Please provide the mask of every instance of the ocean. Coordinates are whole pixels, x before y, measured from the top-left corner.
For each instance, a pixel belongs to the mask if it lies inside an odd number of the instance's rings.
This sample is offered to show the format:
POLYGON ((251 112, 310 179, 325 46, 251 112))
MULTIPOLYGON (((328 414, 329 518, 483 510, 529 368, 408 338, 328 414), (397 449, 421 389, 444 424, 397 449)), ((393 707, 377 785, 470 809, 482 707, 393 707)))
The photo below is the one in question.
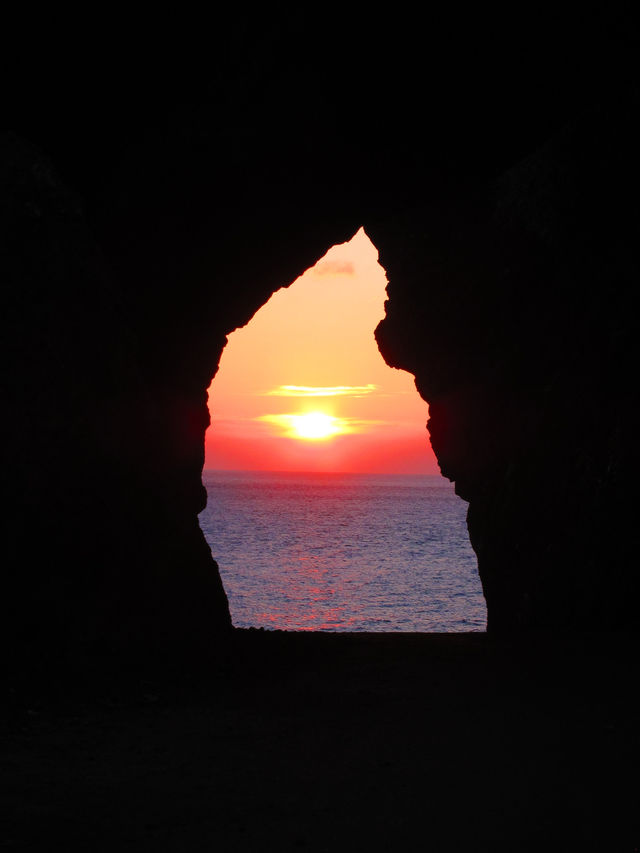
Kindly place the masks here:
POLYGON ((452 485, 441 476, 206 471, 202 476, 209 495, 208 506, 200 515, 200 524, 219 566, 235 627, 291 630, 397 632, 457 632, 486 630, 486 610, 474 554, 466 533, 466 504, 455 495, 452 485))

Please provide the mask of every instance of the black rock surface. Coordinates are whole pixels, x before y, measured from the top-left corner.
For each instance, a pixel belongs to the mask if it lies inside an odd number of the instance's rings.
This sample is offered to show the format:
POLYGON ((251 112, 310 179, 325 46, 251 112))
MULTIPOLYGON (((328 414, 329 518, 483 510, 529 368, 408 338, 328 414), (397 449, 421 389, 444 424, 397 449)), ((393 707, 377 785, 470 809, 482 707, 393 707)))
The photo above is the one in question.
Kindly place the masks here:
POLYGON ((621 19, 516 19, 439 20, 421 28, 400 9, 381 18, 270 10, 253 17, 223 13, 206 32, 114 26, 73 40, 27 28, 7 53, 0 148, 4 417, 3 466, 5 497, 3 651, 14 664, 101 655, 184 660, 217 647, 231 626, 220 578, 196 520, 206 498, 201 482, 207 390, 228 334, 336 243, 349 239, 362 224, 375 242, 390 280, 387 317, 376 333, 385 359, 412 372, 431 409, 430 432, 441 467, 470 505, 469 526, 488 602, 490 630, 628 626, 637 622, 634 518, 637 418, 635 317, 631 300, 637 275, 637 152, 633 30, 621 19))

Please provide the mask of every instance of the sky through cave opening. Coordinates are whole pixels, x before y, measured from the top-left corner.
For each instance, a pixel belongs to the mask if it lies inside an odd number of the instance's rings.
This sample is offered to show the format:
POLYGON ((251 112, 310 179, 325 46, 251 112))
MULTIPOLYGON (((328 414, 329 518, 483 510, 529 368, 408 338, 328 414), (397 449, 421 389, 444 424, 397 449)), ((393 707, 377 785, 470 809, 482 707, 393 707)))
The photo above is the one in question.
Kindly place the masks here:
POLYGON ((372 333, 383 316, 387 281, 375 248, 362 228, 349 242, 334 247, 291 285, 276 292, 247 325, 231 334, 209 393, 211 424, 206 436, 203 481, 210 497, 200 523, 219 565, 235 626, 296 630, 439 631, 484 630, 486 618, 475 557, 469 543, 465 523, 466 504, 455 496, 452 485, 442 478, 425 429, 429 406, 418 396, 412 375, 385 365, 372 333))

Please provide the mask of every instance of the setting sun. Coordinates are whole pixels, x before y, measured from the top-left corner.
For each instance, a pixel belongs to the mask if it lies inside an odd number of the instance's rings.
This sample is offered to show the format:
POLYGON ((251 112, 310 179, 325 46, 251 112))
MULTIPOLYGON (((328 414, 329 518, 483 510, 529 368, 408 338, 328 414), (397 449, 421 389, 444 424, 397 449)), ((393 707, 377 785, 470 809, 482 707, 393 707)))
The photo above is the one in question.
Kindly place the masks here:
POLYGON ((340 432, 340 427, 335 418, 322 412, 311 412, 292 417, 292 424, 297 436, 303 439, 323 439, 328 438, 340 432))
POLYGON ((316 440, 326 439, 356 431, 357 425, 353 423, 347 418, 341 418, 319 411, 313 411, 305 413, 277 414, 259 416, 256 420, 273 425, 277 428, 282 436, 295 439, 316 440))

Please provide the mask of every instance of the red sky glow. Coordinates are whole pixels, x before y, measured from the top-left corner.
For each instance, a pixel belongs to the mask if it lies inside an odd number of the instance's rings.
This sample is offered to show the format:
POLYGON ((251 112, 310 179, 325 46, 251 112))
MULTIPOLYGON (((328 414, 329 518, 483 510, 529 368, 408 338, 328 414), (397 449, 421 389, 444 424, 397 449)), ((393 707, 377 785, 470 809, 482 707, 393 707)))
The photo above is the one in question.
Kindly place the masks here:
POLYGON ((324 471, 435 474, 439 471, 425 430, 429 406, 418 396, 411 374, 388 367, 379 352, 372 332, 384 314, 386 275, 379 263, 377 251, 362 229, 347 243, 332 247, 326 255, 288 287, 277 291, 246 326, 232 333, 209 391, 211 422, 205 441, 205 468, 231 470, 324 471))

